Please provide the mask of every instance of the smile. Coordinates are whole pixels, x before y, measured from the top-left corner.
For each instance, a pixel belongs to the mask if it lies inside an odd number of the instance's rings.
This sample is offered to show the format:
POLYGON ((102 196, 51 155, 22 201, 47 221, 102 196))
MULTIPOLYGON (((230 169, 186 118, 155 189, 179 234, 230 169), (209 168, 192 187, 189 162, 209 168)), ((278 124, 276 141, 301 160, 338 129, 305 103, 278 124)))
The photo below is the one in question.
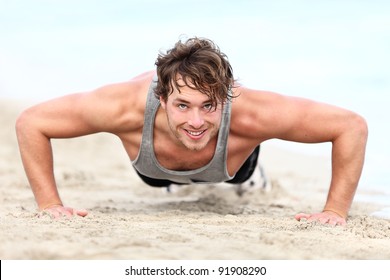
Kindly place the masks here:
POLYGON ((190 136, 197 137, 198 137, 204 134, 206 130, 198 131, 192 131, 184 129, 186 133, 190 135, 190 136))

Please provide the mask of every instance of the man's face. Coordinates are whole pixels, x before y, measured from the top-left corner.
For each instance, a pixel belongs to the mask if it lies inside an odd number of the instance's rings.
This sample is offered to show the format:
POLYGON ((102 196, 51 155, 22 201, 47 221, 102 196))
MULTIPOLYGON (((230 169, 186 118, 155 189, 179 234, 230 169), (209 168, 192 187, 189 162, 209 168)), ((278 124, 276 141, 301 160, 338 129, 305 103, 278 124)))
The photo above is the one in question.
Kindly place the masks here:
POLYGON ((166 102, 160 100, 162 108, 166 111, 167 118, 169 127, 172 134, 177 140, 187 148, 194 151, 200 150, 206 147, 210 140, 217 136, 219 130, 222 113, 222 106, 220 103, 215 109, 213 106, 208 96, 198 91, 185 86, 180 88, 180 92, 175 87, 175 89, 166 102))

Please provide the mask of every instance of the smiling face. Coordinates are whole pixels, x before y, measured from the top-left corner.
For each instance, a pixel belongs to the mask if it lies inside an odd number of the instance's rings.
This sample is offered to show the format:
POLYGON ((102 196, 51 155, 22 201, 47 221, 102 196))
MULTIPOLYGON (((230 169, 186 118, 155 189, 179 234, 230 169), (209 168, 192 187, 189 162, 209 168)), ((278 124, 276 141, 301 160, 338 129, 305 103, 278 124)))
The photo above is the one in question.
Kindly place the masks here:
POLYGON ((217 108, 213 107, 211 100, 208 96, 194 89, 184 85, 179 90, 175 88, 173 92, 169 96, 166 102, 160 98, 161 106, 165 110, 170 131, 174 139, 190 150, 197 151, 201 150, 206 147, 209 142, 217 136, 219 130, 222 113, 222 105, 218 103, 217 108))

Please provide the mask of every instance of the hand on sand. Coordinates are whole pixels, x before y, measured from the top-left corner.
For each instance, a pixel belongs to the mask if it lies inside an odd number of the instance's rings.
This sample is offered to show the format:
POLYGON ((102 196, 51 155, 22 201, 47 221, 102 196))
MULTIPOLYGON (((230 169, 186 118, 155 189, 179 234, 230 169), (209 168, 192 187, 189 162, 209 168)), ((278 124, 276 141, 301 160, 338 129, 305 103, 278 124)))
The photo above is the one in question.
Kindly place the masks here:
POLYGON ((40 214, 40 216, 47 214, 52 218, 57 219, 65 217, 65 218, 69 218, 73 216, 79 216, 84 217, 89 213, 85 210, 78 210, 70 207, 66 207, 59 205, 54 205, 52 206, 47 208, 43 210, 40 214))
POLYGON ((323 211, 325 212, 310 214, 302 213, 296 214, 295 219, 299 221, 304 220, 306 220, 310 222, 318 222, 322 224, 327 224, 335 226, 337 225, 344 226, 346 225, 346 219, 335 213, 331 211, 323 211))

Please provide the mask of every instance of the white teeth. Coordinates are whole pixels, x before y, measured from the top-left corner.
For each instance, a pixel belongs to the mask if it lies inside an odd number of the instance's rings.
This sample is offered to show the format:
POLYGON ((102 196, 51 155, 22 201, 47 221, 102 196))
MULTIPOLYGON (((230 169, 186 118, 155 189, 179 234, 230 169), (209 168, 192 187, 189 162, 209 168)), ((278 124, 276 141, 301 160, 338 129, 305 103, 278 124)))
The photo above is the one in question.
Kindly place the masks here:
POLYGON ((194 136, 198 136, 204 132, 202 131, 198 132, 190 131, 187 130, 188 133, 194 136))

